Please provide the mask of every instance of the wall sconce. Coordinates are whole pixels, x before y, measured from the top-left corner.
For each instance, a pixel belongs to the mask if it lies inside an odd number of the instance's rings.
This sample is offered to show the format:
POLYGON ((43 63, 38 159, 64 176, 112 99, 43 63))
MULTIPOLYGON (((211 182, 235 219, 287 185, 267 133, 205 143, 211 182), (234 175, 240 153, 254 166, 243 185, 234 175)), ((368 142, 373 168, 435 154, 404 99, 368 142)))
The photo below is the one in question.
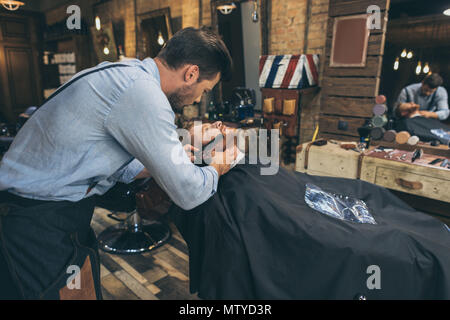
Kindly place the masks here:
POLYGON ((236 7, 237 6, 233 3, 229 3, 231 4, 225 4, 217 6, 217 10, 219 10, 222 14, 227 15, 231 13, 236 7))
POLYGON ((254 2, 254 10, 252 14, 252 21, 256 23, 259 21, 258 10, 258 1, 256 0, 254 2))
POLYGON ((19 1, 9 0, 0 0, 0 2, 4 8, 11 11, 15 11, 16 10, 20 8, 18 7, 25 5, 25 3, 19 1))

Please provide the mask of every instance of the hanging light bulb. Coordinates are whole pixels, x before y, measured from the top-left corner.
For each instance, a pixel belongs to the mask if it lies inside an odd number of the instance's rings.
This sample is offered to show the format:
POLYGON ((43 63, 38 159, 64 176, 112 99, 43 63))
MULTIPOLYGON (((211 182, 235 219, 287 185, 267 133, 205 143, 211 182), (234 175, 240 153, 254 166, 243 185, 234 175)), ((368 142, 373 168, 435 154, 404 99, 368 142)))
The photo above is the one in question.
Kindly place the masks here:
POLYGON ((426 62, 424 67, 423 68, 423 73, 428 74, 430 70, 428 62, 426 62))
POLYGON ((410 59, 414 56, 413 55, 412 51, 410 51, 408 52, 406 57, 408 58, 406 59, 410 59))
POLYGON ((106 45, 103 50, 103 51, 105 55, 109 55, 110 51, 108 47, 106 45))
POLYGON ((157 41, 160 46, 163 46, 165 42, 164 38, 163 37, 161 32, 159 32, 157 41))
POLYGON ((399 58, 397 57, 394 63, 394 70, 398 70, 399 66, 399 58))
POLYGON ((417 66, 416 69, 416 74, 419 75, 420 74, 422 69, 421 62, 419 61, 417 66))
POLYGON ((97 17, 96 15, 95 20, 95 24, 96 30, 100 31, 101 29, 101 21, 98 15, 97 17))
POLYGON ((404 58, 407 56, 407 52, 406 49, 402 49, 404 50, 401 52, 401 57, 404 58))

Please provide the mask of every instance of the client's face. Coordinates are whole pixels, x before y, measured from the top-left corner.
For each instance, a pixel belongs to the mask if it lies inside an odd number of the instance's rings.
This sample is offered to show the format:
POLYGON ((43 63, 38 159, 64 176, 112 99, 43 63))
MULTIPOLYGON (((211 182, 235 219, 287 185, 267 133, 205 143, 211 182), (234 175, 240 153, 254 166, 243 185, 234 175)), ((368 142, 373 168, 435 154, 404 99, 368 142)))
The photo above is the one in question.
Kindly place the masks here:
POLYGON ((201 133, 201 137, 202 145, 206 145, 207 144, 221 134, 225 137, 235 129, 230 128, 225 125, 220 121, 217 121, 213 123, 206 123, 202 124, 200 129, 200 125, 194 126, 189 130, 192 139, 196 139, 195 135, 201 133))

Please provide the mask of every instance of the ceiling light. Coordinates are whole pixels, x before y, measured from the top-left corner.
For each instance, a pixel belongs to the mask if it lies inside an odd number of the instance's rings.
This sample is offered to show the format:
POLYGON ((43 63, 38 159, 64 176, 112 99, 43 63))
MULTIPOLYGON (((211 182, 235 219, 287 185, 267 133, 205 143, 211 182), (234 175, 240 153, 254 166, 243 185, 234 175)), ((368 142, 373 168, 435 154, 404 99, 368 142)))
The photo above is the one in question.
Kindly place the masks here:
POLYGON ((426 62, 424 67, 423 68, 423 73, 428 74, 430 70, 428 62, 426 62))
POLYGON ((450 16, 450 8, 448 9, 446 9, 443 13, 444 15, 449 16, 450 16))
POLYGON ((231 4, 224 4, 217 7, 217 11, 218 9, 222 14, 227 15, 231 13, 236 7, 237 6, 233 3, 229 3, 231 4))
POLYGON ((409 51, 406 57, 409 59, 411 59, 413 55, 412 51, 409 51))
POLYGON ((109 55, 110 51, 108 47, 106 46, 105 46, 103 51, 105 55, 109 55))
POLYGON ((401 57, 404 58, 407 56, 407 52, 406 49, 402 49, 404 50, 401 52, 401 57))
POLYGON ((15 11, 16 10, 20 8, 18 7, 25 5, 23 2, 11 0, 0 0, 0 2, 4 8, 11 11, 15 11))

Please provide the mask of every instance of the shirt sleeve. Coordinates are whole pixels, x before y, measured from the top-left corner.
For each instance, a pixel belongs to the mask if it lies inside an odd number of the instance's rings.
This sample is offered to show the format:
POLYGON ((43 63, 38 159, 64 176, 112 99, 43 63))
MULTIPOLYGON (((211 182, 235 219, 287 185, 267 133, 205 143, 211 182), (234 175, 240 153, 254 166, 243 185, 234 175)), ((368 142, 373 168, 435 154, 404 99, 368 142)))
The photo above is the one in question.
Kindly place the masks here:
POLYGON ((437 94, 436 99, 436 111, 439 120, 446 120, 448 117, 450 112, 449 109, 448 100, 448 96, 447 92, 443 87, 441 91, 440 88, 441 90, 441 86, 438 90, 439 90, 439 94, 437 94))
POLYGON ((397 101, 394 105, 393 110, 392 112, 393 116, 398 116, 397 113, 397 108, 398 108, 400 104, 407 102, 407 96, 406 87, 402 89, 397 99, 397 101))
POLYGON ((128 184, 134 181, 135 178, 145 167, 139 160, 135 159, 125 167, 122 169, 116 172, 112 177, 115 181, 121 182, 127 184, 128 184))
POLYGON ((194 165, 187 156, 178 137, 174 122, 175 116, 167 99, 156 81, 148 80, 135 80, 133 84, 124 92, 110 111, 105 120, 105 129, 121 146, 142 163, 159 185, 177 205, 186 210, 190 210, 203 203, 211 197, 216 191, 219 177, 215 168, 209 166, 201 168, 194 165))

